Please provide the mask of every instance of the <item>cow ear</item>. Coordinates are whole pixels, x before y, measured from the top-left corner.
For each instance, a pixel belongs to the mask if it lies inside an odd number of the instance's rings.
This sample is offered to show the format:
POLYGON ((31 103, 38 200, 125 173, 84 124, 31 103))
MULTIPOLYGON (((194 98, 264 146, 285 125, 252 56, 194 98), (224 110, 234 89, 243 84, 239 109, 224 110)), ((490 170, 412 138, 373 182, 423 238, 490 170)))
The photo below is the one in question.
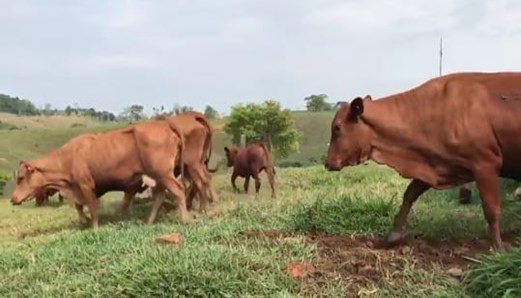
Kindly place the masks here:
POLYGON ((351 119, 355 119, 362 115, 364 110, 364 106, 363 99, 360 97, 356 97, 355 99, 351 101, 350 106, 349 116, 351 119))

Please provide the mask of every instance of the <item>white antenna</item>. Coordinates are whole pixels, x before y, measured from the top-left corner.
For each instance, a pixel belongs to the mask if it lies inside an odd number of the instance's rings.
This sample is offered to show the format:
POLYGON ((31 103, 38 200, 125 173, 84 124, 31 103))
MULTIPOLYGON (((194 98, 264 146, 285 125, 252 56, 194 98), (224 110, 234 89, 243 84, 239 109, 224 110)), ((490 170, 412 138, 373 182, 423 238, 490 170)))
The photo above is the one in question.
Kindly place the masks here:
POLYGON ((439 76, 443 75, 442 74, 442 61, 443 51, 443 47, 442 38, 440 38, 440 42, 439 55, 439 76))

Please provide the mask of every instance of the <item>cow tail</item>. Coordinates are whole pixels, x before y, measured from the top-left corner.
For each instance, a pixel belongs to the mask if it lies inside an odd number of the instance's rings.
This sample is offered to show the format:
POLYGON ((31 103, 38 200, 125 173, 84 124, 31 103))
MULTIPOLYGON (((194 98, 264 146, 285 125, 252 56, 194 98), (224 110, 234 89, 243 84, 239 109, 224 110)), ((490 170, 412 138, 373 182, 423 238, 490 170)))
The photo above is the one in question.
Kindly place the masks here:
POLYGON ((213 134, 212 129, 206 119, 200 116, 196 116, 195 119, 204 126, 207 130, 203 151, 205 156, 204 156, 202 161, 205 165, 207 169, 210 173, 216 173, 218 169, 218 164, 214 169, 210 169, 208 165, 212 152, 212 136, 213 134))
MULTIPOLYGON (((180 165, 180 169, 181 181, 186 190, 186 185, 184 177, 184 160, 183 155, 185 147, 185 140, 184 136, 180 131, 176 124, 171 121, 168 121, 170 127, 172 131, 179 139, 178 149, 178 153, 180 165)), ((174 167, 175 169, 175 165, 174 163, 174 167)))

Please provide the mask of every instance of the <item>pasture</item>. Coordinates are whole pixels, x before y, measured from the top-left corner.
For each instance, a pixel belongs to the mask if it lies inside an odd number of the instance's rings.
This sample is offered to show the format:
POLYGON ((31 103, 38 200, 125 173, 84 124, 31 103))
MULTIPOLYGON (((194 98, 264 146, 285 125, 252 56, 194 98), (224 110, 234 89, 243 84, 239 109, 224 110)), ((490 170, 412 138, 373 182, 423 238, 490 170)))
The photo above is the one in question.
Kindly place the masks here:
MULTIPOLYGON (((502 203, 503 207, 502 220, 503 238, 515 248, 503 254, 491 254, 486 222, 475 189, 471 205, 459 205, 457 198, 457 189, 427 192, 415 205, 409 217, 409 239, 406 244, 389 249, 379 247, 379 238, 389 230, 408 182, 389 168, 371 163, 345 169, 341 173, 327 172, 322 165, 316 165, 327 148, 331 113, 295 113, 295 124, 303 134, 299 151, 286 160, 312 166, 299 168, 277 168, 278 199, 271 199, 267 179, 263 172, 260 197, 256 198, 252 186, 248 195, 233 193, 229 180, 230 170, 223 165, 213 179, 221 201, 212 206, 206 215, 194 210, 195 222, 189 225, 181 225, 175 211, 168 213, 162 211, 156 224, 147 226, 143 223, 150 209, 150 203, 140 203, 131 207, 129 214, 120 214, 116 207, 121 203, 122 193, 112 192, 101 198, 101 227, 97 233, 80 224, 73 206, 59 204, 55 195, 48 206, 36 207, 33 200, 15 208, 8 202, 9 186, 4 199, 0 199, 0 297, 517 297, 521 296, 520 251, 517 244, 521 221, 521 200, 509 196, 514 187, 510 181, 503 181, 502 203), (156 237, 178 232, 183 240, 176 244, 157 243, 156 237)), ((0 171, 8 175, 21 159, 38 157, 82 132, 104 130, 112 127, 90 124, 85 126, 41 127, 36 126, 18 130, 0 130, 0 171)), ((211 167, 222 159, 222 146, 230 142, 221 130, 217 130, 214 141, 211 167)), ((241 190, 243 180, 238 178, 237 184, 241 190)))
MULTIPOLYGON (((370 164, 336 173, 328 173, 320 166, 296 169, 282 169, 278 171, 279 199, 271 199, 264 174, 260 196, 232 193, 227 174, 217 174, 215 180, 222 200, 205 215, 195 211, 196 221, 188 227, 179 224, 177 214, 163 212, 155 225, 148 226, 141 223, 150 209, 147 204, 135 204, 127 216, 118 213, 115 208, 121 200, 121 193, 111 192, 101 199, 102 203, 101 231, 95 232, 79 224, 74 209, 66 204, 61 205, 53 197, 49 206, 35 207, 32 201, 16 208, 3 199, 0 204, 0 296, 5 297, 415 297, 499 297, 509 288, 513 297, 520 295, 518 264, 519 249, 482 259, 479 254, 488 254, 489 243, 480 205, 475 196, 471 205, 459 205, 454 190, 428 192, 415 206, 410 217, 409 244, 390 249, 379 249, 375 239, 388 230, 407 182, 385 167, 370 164), (291 263, 311 264, 313 270, 293 279, 286 270, 291 263), (170 233, 180 233, 184 240, 178 244, 156 243, 155 237, 170 233)), ((503 199, 503 225, 505 236, 521 228, 519 214, 521 203, 506 195, 503 199)), ((517 238, 505 237, 512 243, 517 238)))

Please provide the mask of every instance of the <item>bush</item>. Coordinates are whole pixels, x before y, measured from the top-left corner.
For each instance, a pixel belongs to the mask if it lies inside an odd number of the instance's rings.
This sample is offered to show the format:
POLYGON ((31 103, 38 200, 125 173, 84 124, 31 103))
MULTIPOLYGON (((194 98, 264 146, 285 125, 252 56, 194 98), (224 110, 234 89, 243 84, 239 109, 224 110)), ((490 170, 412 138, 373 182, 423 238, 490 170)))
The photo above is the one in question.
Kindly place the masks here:
POLYGON ((2 196, 4 195, 5 187, 8 181, 12 180, 12 176, 10 174, 0 173, 0 196, 2 196))

